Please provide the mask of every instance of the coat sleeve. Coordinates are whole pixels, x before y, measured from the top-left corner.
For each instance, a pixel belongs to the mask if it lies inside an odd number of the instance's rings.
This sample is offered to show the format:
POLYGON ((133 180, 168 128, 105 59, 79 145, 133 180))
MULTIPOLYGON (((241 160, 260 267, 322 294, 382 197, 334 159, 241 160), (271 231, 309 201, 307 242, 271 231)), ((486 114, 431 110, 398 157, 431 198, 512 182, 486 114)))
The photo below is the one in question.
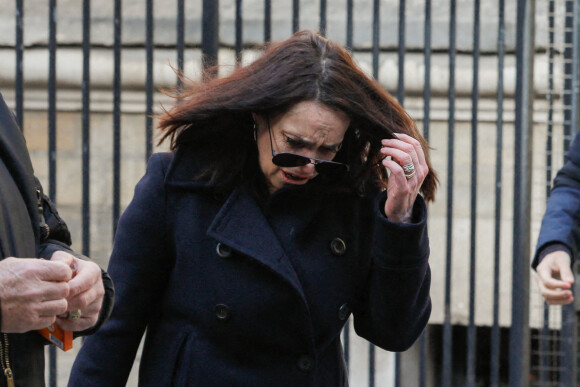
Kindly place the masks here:
POLYGON ((545 254, 541 254, 544 250, 552 245, 557 244, 565 246, 571 252, 573 257, 578 256, 580 245, 580 136, 576 135, 568 154, 568 160, 558 173, 554 181, 554 185, 547 203, 546 211, 543 217, 536 250, 532 264, 532 267, 535 269, 545 254))
POLYGON ((115 307, 109 321, 95 334, 86 339, 74 363, 68 386, 124 386, 131 370, 137 350, 146 327, 159 306, 168 275, 172 265, 166 243, 164 178, 168 160, 168 154, 155 154, 150 159, 146 173, 136 187, 134 198, 120 219, 108 270, 115 283, 116 293, 115 307))
POLYGON ((418 196, 413 209, 413 223, 406 224, 391 222, 382 214, 381 205, 385 199, 384 193, 377 198, 374 207, 374 233, 373 231, 369 275, 364 289, 359 298, 360 307, 354 310, 354 326, 357 334, 384 349, 391 351, 404 351, 412 345, 423 331, 429 319, 431 310, 430 290, 429 245, 426 222, 427 216, 426 206, 422 197, 418 196))

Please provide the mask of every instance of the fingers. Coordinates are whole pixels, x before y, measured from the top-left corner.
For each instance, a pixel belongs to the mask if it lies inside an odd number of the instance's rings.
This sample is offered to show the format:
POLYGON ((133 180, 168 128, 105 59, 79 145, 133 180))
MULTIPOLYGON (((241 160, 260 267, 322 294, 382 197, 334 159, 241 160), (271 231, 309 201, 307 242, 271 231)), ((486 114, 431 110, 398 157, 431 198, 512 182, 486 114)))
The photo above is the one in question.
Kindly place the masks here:
MULTIPOLYGON (((62 314, 66 312, 68 308, 68 304, 66 299, 59 299, 55 300, 48 301, 41 303, 41 307, 39 311, 38 309, 37 315, 42 318, 45 318, 49 317, 54 319, 56 316, 62 314)), ((48 326, 49 325, 42 326, 38 329, 48 326)))
POLYGON ((44 282, 39 286, 38 292, 40 296, 42 301, 49 301, 65 299, 69 296, 70 290, 68 283, 64 282, 44 282))
POLYGON ((9 258, 0 261, 0 301, 2 332, 11 333, 20 333, 43 328, 55 322, 58 315, 63 315, 68 310, 80 309, 82 313, 81 323, 73 326, 77 330, 85 329, 95 324, 101 307, 104 294, 104 288, 101 278, 101 271, 97 264, 87 261, 83 261, 67 253, 57 253, 52 255, 52 260, 9 258))
POLYGON ((574 281, 574 277, 570 265, 571 260, 569 255, 563 251, 554 251, 544 257, 536 269, 536 278, 540 292, 548 304, 553 305, 562 305, 567 304, 573 301, 573 294, 571 290, 571 286, 574 281))
MULTIPOLYGON (((77 272, 74 278, 69 281, 70 293, 69 300, 73 300, 77 296, 99 284, 102 289, 101 272, 99 266, 92 262, 88 261, 79 260, 77 272)), ((85 307, 88 303, 79 307, 80 308, 85 307)), ((93 301, 91 298, 89 303, 93 301)))
POLYGON ((69 297, 68 301, 69 305, 68 310, 80 309, 83 311, 90 305, 91 305, 96 301, 102 300, 104 293, 104 287, 102 282, 97 282, 87 290, 73 297, 69 297))
POLYGON ((73 276, 73 272, 68 264, 60 261, 49 261, 36 259, 34 260, 28 260, 30 264, 34 266, 31 270, 30 274, 36 276, 38 280, 45 281, 53 281, 58 282, 62 281, 66 282, 70 280, 73 276))
POLYGON ((61 262, 70 267, 74 274, 75 271, 76 273, 78 259, 73 255, 67 252, 59 250, 53 253, 50 259, 51 262, 61 262))
POLYGON ((70 320, 65 317, 57 317, 56 322, 60 327, 66 330, 75 331, 79 331, 87 329, 95 325, 97 322, 99 314, 102 304, 102 297, 96 300, 81 311, 81 318, 77 320, 70 320))
MULTIPOLYGON (((547 287, 545 283, 536 272, 536 277, 541 294, 545 301, 550 305, 562 305, 567 304, 573 301, 573 295, 571 290, 569 290, 570 285, 568 283, 564 283, 565 288, 557 287, 547 287)), ((549 285, 552 286, 552 284, 549 285)))
POLYGON ((410 178, 405 177, 408 181, 416 182, 421 185, 428 172, 428 168, 423 150, 419 141, 407 135, 399 133, 395 133, 397 138, 391 139, 383 139, 381 153, 391 157, 399 164, 393 168, 388 168, 393 172, 399 169, 403 172, 404 176, 403 166, 412 163, 416 173, 410 178))

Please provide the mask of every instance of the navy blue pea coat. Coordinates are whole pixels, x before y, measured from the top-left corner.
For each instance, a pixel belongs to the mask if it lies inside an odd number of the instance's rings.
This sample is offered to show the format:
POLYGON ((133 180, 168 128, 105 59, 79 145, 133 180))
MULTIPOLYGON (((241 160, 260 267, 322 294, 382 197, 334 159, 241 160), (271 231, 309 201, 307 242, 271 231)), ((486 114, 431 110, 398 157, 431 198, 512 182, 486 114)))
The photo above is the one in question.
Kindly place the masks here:
POLYGON ((243 186, 235 189, 225 201, 216 199, 206 182, 192 179, 200 170, 193 155, 179 152, 152 155, 146 174, 136 187, 134 199, 121 218, 108 271, 116 283, 117 299, 111 319, 97 334, 87 339, 74 364, 69 386, 124 386, 145 328, 148 328, 139 373, 141 386, 335 386, 348 385, 339 333, 352 312, 356 333, 381 347, 393 351, 404 351, 415 341, 426 325, 431 311, 426 210, 422 197, 417 199, 414 209, 415 224, 390 223, 379 209, 385 194, 371 194, 364 197, 334 192, 313 181, 304 186, 279 189, 261 209, 243 186))
POLYGON ((559 170, 554 182, 547 204, 545 213, 543 217, 535 255, 532 264, 533 268, 537 267, 542 251, 550 245, 555 244, 564 245, 572 254, 572 258, 577 257, 580 251, 580 135, 577 134, 568 152, 568 159, 564 166, 559 170))

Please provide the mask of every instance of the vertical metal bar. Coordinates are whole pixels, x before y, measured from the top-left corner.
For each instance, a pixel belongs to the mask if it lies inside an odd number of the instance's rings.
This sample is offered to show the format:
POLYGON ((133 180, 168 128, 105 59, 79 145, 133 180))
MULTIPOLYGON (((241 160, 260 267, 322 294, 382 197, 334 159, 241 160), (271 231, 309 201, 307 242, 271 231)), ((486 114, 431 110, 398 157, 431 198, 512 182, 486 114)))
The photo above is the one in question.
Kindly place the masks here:
POLYGON ((265 0, 264 9, 264 42, 270 42, 271 40, 271 29, 272 31, 271 24, 271 0, 265 0))
POLYGON ((56 0, 49 0, 49 37, 48 42, 49 60, 48 83, 48 143, 49 153, 48 157, 49 181, 48 193, 52 200, 56 202, 56 118, 56 31, 57 9, 56 0))
MULTIPOLYGON (((49 29, 48 46, 49 60, 48 83, 48 137, 49 195, 56 204, 56 194, 56 37, 57 9, 56 0, 49 0, 49 6, 48 21, 49 29)), ((57 383, 57 354, 55 346, 49 346, 49 387, 56 387, 57 383)))
POLYGON ((379 15, 380 9, 380 0, 373 0, 373 28, 372 59, 373 78, 378 79, 379 63, 380 41, 380 19, 379 15))
POLYGON ((203 0, 203 11, 202 22, 203 26, 202 31, 202 49, 203 65, 205 69, 215 66, 218 60, 219 38, 219 0, 203 0))
POLYGON ((327 4, 326 0, 320 0, 320 11, 319 30, 319 34, 322 36, 326 36, 327 24, 327 4))
POLYGON ((375 355, 375 346, 371 343, 369 343, 369 376, 368 386, 370 387, 374 387, 375 385, 375 360, 376 362, 375 355))
POLYGON ((423 124, 423 135, 428 142, 429 139, 430 109, 430 86, 431 64, 431 34, 432 26, 431 13, 432 15, 431 6, 431 0, 425 0, 425 10, 424 33, 424 84, 423 93, 424 107, 423 111, 424 115, 423 124))
POLYGON ((404 103, 404 95, 405 87, 404 83, 405 65, 405 53, 406 49, 405 42, 406 38, 405 33, 406 18, 405 17, 406 4, 405 0, 400 0, 399 5, 398 37, 398 80, 397 99, 402 106, 404 103))
POLYGON ((146 152, 145 157, 147 161, 152 154, 153 146, 152 142, 153 136, 153 91, 154 93, 153 84, 153 39, 154 25, 153 12, 153 0, 147 0, 146 3, 146 118, 145 128, 146 140, 146 152))
MULTIPOLYGON (((177 0, 177 43, 176 41, 177 49, 177 68, 180 75, 183 74, 184 68, 185 42, 185 0, 177 0)), ((177 88, 180 89, 183 83, 181 77, 177 76, 177 88)))
POLYGON ((24 89, 23 80, 23 63, 24 43, 23 39, 24 31, 24 13, 23 0, 16 0, 16 13, 15 17, 16 21, 16 43, 15 41, 16 56, 15 91, 15 104, 16 120, 19 126, 23 131, 23 87, 24 89))
POLYGON ((469 319, 467 333, 467 386, 474 387, 476 382, 475 368, 476 366, 476 334, 475 319, 476 259, 477 211, 477 194, 478 136, 477 117, 478 119, 478 86, 479 66, 480 0, 474 0, 473 46, 473 57, 472 98, 471 102, 472 108, 472 115, 471 125, 472 129, 471 138, 471 185, 470 218, 470 262, 469 295, 470 299, 469 306, 469 319))
POLYGON ((347 0, 347 15, 346 36, 346 46, 348 49, 352 51, 353 47, 353 0, 347 0))
MULTIPOLYGON (((380 0, 374 0, 373 9, 373 77, 378 80, 379 59, 380 45, 380 19, 379 15, 380 9, 380 0)), ((369 344, 369 387, 374 387, 375 375, 375 349, 373 344, 369 344)))
MULTIPOLYGON (((373 69, 373 77, 378 81, 379 58, 380 44, 380 19, 379 15, 380 7, 380 0, 374 0, 373 5, 373 41, 372 45, 373 69)), ((369 342, 369 387, 374 387, 375 379, 375 348, 373 344, 369 342)))
POLYGON ((83 0, 83 30, 82 47, 83 57, 82 92, 82 237, 83 245, 82 250, 84 255, 90 256, 90 35, 91 19, 90 0, 83 0))
MULTIPOLYGON (((431 60, 431 0, 425 0, 424 40, 424 76, 423 99, 423 135, 428 143, 430 133, 429 129, 430 121, 430 82, 431 60)), ((420 338, 419 380, 419 387, 425 387, 427 383, 427 339, 429 327, 426 327, 420 338)))
MULTIPOLYGON (((402 105, 404 105, 404 77, 405 55, 405 14, 406 4, 405 0, 399 0, 398 41, 398 79, 397 96, 398 102, 402 105)), ((401 386, 401 353, 394 353, 394 386, 397 387, 401 386)))
POLYGON ((572 107, 573 105, 572 114, 573 132, 576 133, 579 127, 580 92, 579 88, 580 56, 580 3, 578 0, 574 0, 572 7, 572 29, 573 27, 572 36, 572 61, 573 65, 572 72, 572 107))
POLYGON ((564 111, 564 150, 569 149, 575 126, 577 122, 576 117, 576 106, 573 101, 574 97, 573 82, 573 73, 576 69, 572 62, 574 53, 573 40, 573 16, 574 0, 565 0, 564 55, 564 91, 563 95, 564 111))
MULTIPOLYGON (((547 121, 546 154, 546 198, 550 196, 552 177, 553 124, 554 102, 554 52, 555 36, 554 32, 555 26, 555 7, 554 0, 549 0, 548 5, 548 84, 547 100, 548 104, 547 121)), ((550 379, 550 361, 552 356, 550 352, 550 329, 549 331, 550 308, 548 304, 544 303, 543 308, 543 323, 539 337, 539 379, 541 385, 546 385, 550 379)))
MULTIPOLYGON (((574 11, 578 10, 576 0, 569 0, 565 1, 564 62, 564 146, 566 151, 568 150, 578 123, 578 117, 577 113, 578 105, 578 29, 576 24, 574 11)), ((561 350, 562 352, 560 372, 560 380, 563 385, 576 385, 577 358, 577 343, 576 316, 573 304, 569 304, 562 306, 561 350)))
POLYGON ((448 144, 447 167, 448 174, 447 185, 447 204, 446 247, 445 290, 444 313, 443 336, 443 352, 442 387, 451 387, 452 379, 452 336, 451 313, 451 293, 453 222, 453 188, 454 154, 455 97, 456 35, 456 0, 451 0, 450 7, 449 48, 449 87, 448 98, 449 102, 448 123, 448 144))
POLYGON ((500 339, 499 316, 500 254, 501 232, 501 216, 502 172, 503 124, 504 74, 505 38, 505 0, 499 0, 498 33, 497 51, 498 61, 497 107, 496 146, 495 194, 494 249, 493 321, 491 333, 490 386, 495 387, 499 387, 500 379, 500 339))
POLYGON ((349 364, 350 356, 349 358, 350 344, 350 320, 347 320, 347 321, 343 329, 343 349, 345 361, 346 366, 347 374, 349 374, 349 364))
POLYGON ((517 0, 516 40, 516 87, 514 167, 514 186, 512 292, 512 322, 509 341, 510 350, 509 385, 515 387, 528 385, 530 356, 529 305, 529 277, 530 235, 531 149, 532 139, 533 81, 534 26, 535 0, 517 0))
POLYGON ((115 0, 114 5, 114 41, 113 45, 114 63, 113 96, 113 203, 112 214, 113 238, 116 232, 117 224, 120 216, 121 174, 121 80, 121 44, 122 22, 122 0, 115 0))
POLYGON ((298 31, 299 29, 299 25, 300 5, 300 1, 298 0, 293 0, 292 24, 292 32, 294 33, 298 31))
POLYGON ((579 114, 578 109, 580 108, 579 101, 579 68, 580 32, 580 3, 576 0, 570 0, 571 14, 571 22, 572 34, 571 51, 572 56, 571 61, 572 63, 571 84, 571 103, 572 109, 571 113, 572 133, 571 139, 573 138, 573 134, 577 131, 579 122, 579 114))
POLYGON ((243 31, 242 27, 243 23, 242 14, 242 0, 236 0, 235 13, 236 13, 235 20, 235 49, 236 65, 240 65, 241 61, 241 54, 243 47, 243 31))
MULTIPOLYGON (((353 30, 352 26, 353 22, 353 0, 347 0, 347 6, 346 13, 347 17, 346 34, 346 45, 347 49, 352 50, 352 40, 353 30)), ((350 318, 346 323, 344 329, 344 342, 343 344, 345 357, 345 361, 347 369, 347 373, 349 373, 350 357, 349 358, 350 344, 350 333, 349 335, 350 327, 350 318)))

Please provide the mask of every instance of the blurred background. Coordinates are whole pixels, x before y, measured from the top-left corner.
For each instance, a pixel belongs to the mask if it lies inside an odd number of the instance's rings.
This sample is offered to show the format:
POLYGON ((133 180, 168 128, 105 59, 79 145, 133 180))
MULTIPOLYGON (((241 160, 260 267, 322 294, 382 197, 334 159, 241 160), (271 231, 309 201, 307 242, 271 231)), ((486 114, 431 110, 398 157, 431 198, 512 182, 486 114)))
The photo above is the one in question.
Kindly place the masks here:
MULTIPOLYGON (((75 249, 87 255, 106 268, 118 217, 129 203, 151 153, 168 150, 165 144, 157 145, 154 115, 174 103, 160 91, 180 86, 173 69, 181 69, 188 78, 200 79, 204 66, 219 63, 221 75, 254 60, 268 41, 284 40, 297 30, 312 29, 349 48, 359 66, 401 102, 429 141, 433 163, 440 176, 439 196, 429 209, 433 311, 428 328, 412 350, 399 354, 385 352, 358 338, 348 323, 343 338, 352 386, 545 386, 576 385, 577 376, 577 315, 574 307, 546 307, 538 293, 529 267, 551 183, 578 126, 579 0, 275 0, 116 0, 93 2, 89 0, 5 0, 0 10, 0 91, 16 114, 31 152, 35 171, 71 229, 75 249)), ((76 351, 83 343, 77 338, 74 349, 65 353, 48 348, 47 386, 65 386, 76 351)), ((136 366, 129 384, 136 386, 136 366)))

